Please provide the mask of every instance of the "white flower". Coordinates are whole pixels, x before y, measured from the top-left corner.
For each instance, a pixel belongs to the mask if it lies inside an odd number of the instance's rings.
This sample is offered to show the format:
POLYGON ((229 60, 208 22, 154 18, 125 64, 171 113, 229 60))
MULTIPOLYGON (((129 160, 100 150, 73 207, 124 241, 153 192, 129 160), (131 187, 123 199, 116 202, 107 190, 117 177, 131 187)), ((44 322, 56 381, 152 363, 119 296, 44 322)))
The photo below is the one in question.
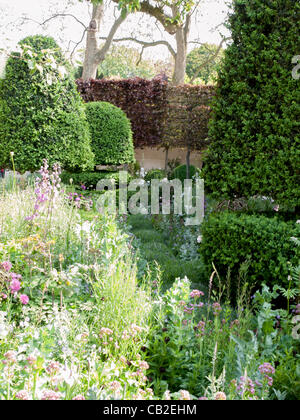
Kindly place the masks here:
POLYGON ((295 222, 298 224, 300 224, 300 219, 295 222))
POLYGON ((0 323, 0 340, 5 338, 8 334, 9 333, 9 329, 7 327, 4 323, 0 323))
POLYGON ((201 243, 202 241, 202 237, 200 234, 197 238, 197 243, 201 243))
POLYGON ((89 221, 85 221, 82 225, 78 224, 75 227, 75 232, 79 238, 80 236, 81 238, 81 234, 84 233, 88 235, 89 234, 90 234, 91 227, 91 223, 89 221))

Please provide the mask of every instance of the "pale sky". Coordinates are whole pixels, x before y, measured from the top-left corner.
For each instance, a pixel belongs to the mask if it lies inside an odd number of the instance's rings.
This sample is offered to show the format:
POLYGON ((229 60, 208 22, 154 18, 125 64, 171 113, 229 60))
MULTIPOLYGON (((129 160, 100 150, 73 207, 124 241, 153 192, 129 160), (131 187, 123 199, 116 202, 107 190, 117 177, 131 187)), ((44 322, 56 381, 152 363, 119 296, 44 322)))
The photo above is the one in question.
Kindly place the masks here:
MULTIPOLYGON (((72 18, 58 18, 49 22, 46 26, 42 27, 38 24, 56 13, 71 13, 88 26, 90 7, 87 3, 81 3, 76 0, 0 0, 0 47, 10 51, 14 49, 18 41, 29 35, 42 34, 53 36, 64 50, 72 49, 74 45, 72 41, 77 42, 82 38, 83 27, 72 18)), ((202 3, 193 23, 190 40, 198 40, 202 42, 219 43, 221 39, 220 33, 228 35, 227 30, 221 26, 228 12, 227 4, 231 0, 202 0, 202 3)), ((174 45, 174 38, 160 30, 154 19, 138 13, 128 17, 117 33, 116 37, 138 35, 141 40, 154 40, 165 39, 174 45)), ((145 57, 164 59, 168 57, 168 50, 164 47, 158 47, 145 50, 145 57)), ((108 4, 101 36, 106 36, 113 21, 113 6, 108 4)), ((85 41, 79 46, 84 49, 85 41)), ((140 48, 136 43, 130 45, 140 48)), ((196 45, 190 44, 190 50, 196 45)))

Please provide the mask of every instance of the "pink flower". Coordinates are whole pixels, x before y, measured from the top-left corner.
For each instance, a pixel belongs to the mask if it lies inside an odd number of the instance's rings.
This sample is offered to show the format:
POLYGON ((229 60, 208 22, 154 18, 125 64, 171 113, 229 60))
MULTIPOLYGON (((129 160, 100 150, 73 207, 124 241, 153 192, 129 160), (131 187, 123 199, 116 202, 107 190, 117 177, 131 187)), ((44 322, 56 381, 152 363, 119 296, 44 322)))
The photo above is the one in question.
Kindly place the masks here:
POLYGON ((61 394, 51 390, 45 390, 43 393, 42 398, 40 399, 45 400, 60 400, 62 399, 62 395, 61 394))
POLYGON ((198 298, 205 295, 204 294, 203 292, 196 289, 194 290, 190 293, 190 298, 198 298))
POLYGON ((214 302, 212 306, 214 311, 213 314, 216 316, 218 316, 221 311, 222 313, 222 308, 220 304, 218 302, 214 302))
POLYGON ((12 292, 18 292, 21 288, 21 286, 19 280, 13 279, 10 284, 10 288, 12 292))
POLYGON ((1 267, 7 272, 9 272, 11 270, 12 266, 12 265, 10 261, 3 261, 5 262, 1 263, 1 267))
POLYGON ((74 397, 73 396, 72 400, 85 400, 85 397, 82 395, 78 395, 74 397))
POLYGON ((29 297, 26 295, 22 295, 24 294, 20 295, 20 300, 23 305, 27 305, 29 302, 29 297))
POLYGON ((264 364, 259 366, 259 371, 262 375, 266 375, 267 378, 267 375, 273 375, 275 372, 275 368, 269 363, 264 363, 264 364))
POLYGON ((15 396, 16 399, 21 400, 29 400, 29 395, 27 391, 26 390, 22 390, 18 392, 17 392, 15 396))

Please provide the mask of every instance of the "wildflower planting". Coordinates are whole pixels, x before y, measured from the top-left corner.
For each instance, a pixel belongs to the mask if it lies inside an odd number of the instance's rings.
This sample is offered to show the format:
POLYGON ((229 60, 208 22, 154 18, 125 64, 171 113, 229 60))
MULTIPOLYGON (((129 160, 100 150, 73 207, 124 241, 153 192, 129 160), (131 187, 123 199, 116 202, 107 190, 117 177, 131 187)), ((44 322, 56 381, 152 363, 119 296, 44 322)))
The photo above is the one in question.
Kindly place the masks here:
MULTIPOLYGON (((137 241, 129 231, 129 224, 111 215, 94 213, 91 207, 82 211, 80 199, 70 200, 70 194, 60 180, 60 169, 57 164, 50 170, 45 160, 34 185, 7 191, 3 183, 0 203, 1 213, 0 284, 0 356, 0 399, 36 400, 141 399, 221 400, 295 398, 299 396, 299 388, 290 385, 297 374, 295 354, 299 349, 299 342, 293 339, 291 317, 300 310, 294 304, 297 291, 291 286, 287 291, 276 286, 272 290, 265 286, 250 299, 245 289, 240 293, 236 308, 230 305, 217 271, 213 273, 205 291, 194 288, 187 278, 177 279, 172 287, 161 291, 161 270, 150 266, 142 253, 137 253, 137 241), (281 309, 273 308, 273 301, 281 294, 287 298, 289 305, 281 309), (286 375, 286 369, 292 371, 291 375, 286 375)), ((292 281, 297 281, 297 267, 292 281)), ((199 244, 200 238, 195 236, 195 244, 199 244)))
POLYGON ((140 394, 152 396, 146 377, 147 363, 138 355, 149 329, 149 319, 151 308, 151 290, 138 285, 134 258, 129 248, 127 235, 121 232, 114 217, 102 215, 88 222, 80 214, 78 201, 70 201, 69 196, 60 185, 58 165, 50 172, 45 161, 35 187, 2 193, 0 202, 1 212, 0 285, 1 289, 0 352, 2 361, 0 369, 0 387, 1 399, 36 399, 53 400, 57 399, 134 398, 140 394))

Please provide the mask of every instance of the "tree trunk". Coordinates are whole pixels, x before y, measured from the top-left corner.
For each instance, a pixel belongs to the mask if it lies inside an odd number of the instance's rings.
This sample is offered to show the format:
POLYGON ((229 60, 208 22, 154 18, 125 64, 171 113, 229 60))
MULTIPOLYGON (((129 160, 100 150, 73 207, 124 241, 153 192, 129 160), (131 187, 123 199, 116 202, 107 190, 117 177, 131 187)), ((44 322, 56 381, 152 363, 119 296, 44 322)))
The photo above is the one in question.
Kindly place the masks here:
MULTIPOLYGON (((184 24, 178 28, 175 35, 176 39, 177 51, 175 58, 175 66, 172 83, 176 86, 184 83, 185 79, 187 58, 188 38, 190 33, 191 23, 191 14, 188 14, 184 24)), ((175 6, 173 9, 173 17, 177 16, 179 12, 178 8, 175 6)))
POLYGON ((186 164, 186 175, 187 179, 190 179, 190 156, 191 150, 189 142, 187 146, 186 164))
POLYGON ((169 147, 165 148, 165 170, 167 173, 168 169, 168 158, 169 148, 167 148, 169 147))
POLYGON ((182 28, 179 28, 176 32, 176 36, 177 52, 175 58, 175 65, 173 77, 172 84, 176 86, 182 84, 184 84, 185 78, 186 69, 187 49, 187 43, 185 37, 184 30, 183 26, 182 28))
POLYGON ((95 5, 93 5, 92 19, 87 30, 87 36, 85 54, 82 77, 84 81, 92 78, 96 78, 97 72, 97 68, 99 64, 97 58, 98 46, 98 42, 97 37, 99 36, 100 26, 104 13, 104 5, 103 3, 95 5))

